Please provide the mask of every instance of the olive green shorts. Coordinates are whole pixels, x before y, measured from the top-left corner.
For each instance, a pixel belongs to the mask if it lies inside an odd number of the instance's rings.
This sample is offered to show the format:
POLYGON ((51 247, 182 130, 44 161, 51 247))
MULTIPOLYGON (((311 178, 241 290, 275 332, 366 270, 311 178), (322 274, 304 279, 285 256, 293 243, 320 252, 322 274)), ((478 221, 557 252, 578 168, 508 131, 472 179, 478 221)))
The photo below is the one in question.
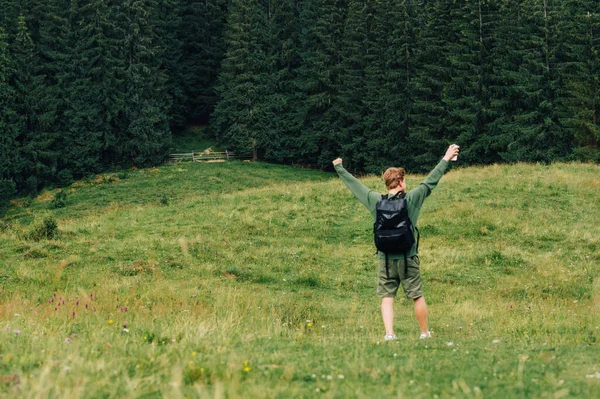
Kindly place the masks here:
POLYGON ((420 270, 420 262, 418 256, 407 257, 408 263, 408 276, 405 275, 405 262, 403 258, 396 260, 388 259, 389 277, 386 274, 386 259, 379 259, 378 272, 377 296, 382 297, 395 297, 401 283, 404 293, 408 299, 417 299, 423 295, 423 285, 420 270))

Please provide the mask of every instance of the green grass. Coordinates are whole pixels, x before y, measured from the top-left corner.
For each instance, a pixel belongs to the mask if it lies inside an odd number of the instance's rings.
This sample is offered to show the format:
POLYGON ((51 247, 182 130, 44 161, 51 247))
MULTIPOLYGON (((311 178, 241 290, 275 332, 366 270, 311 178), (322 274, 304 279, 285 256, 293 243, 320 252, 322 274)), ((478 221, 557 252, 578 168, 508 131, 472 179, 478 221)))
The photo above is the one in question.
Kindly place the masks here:
MULTIPOLYGON (((599 166, 582 164, 490 166, 449 171, 425 203, 419 223, 421 234, 421 264, 434 339, 421 342, 411 304, 399 297, 395 306, 398 343, 384 344, 379 300, 375 296, 376 268, 370 216, 333 174, 266 164, 233 161, 225 164, 188 163, 101 175, 66 188, 65 207, 48 210, 58 190, 43 193, 29 205, 16 200, 0 225, 0 396, 41 398, 52 397, 274 397, 373 397, 596 398, 600 393, 600 196, 599 166), (32 230, 49 211, 59 224, 55 238, 33 240, 32 230)), ((375 190, 384 190, 379 177, 369 175, 362 180, 375 190)), ((408 176, 408 188, 415 187, 424 176, 408 176)))

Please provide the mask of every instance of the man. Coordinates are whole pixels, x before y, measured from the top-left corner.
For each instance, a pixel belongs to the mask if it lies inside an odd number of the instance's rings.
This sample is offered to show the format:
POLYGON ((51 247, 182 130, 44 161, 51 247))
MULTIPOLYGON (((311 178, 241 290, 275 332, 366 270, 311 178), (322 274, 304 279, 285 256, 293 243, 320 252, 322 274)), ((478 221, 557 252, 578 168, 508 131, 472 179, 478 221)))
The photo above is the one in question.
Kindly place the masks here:
MULTIPOLYGON (((406 254, 388 254, 386 260, 386 254, 378 251, 379 264, 377 294, 382 299, 381 312, 386 332, 385 341, 397 339, 393 329, 393 302, 398 289, 401 284, 406 297, 413 300, 415 313, 421 332, 420 338, 428 338, 432 336, 428 328, 427 306, 423 294, 422 282, 417 248, 418 242, 416 242, 406 254)), ((389 168, 383 176, 390 198, 404 194, 407 201, 408 216, 413 226, 417 225, 418 219, 423 202, 435 187, 447 169, 450 161, 458 155, 460 146, 450 145, 441 161, 419 186, 406 193, 405 172, 403 168, 389 168)), ((354 195, 371 213, 375 221, 376 215, 376 203, 382 199, 381 194, 369 189, 343 168, 341 158, 337 158, 333 163, 335 169, 342 180, 354 195)))

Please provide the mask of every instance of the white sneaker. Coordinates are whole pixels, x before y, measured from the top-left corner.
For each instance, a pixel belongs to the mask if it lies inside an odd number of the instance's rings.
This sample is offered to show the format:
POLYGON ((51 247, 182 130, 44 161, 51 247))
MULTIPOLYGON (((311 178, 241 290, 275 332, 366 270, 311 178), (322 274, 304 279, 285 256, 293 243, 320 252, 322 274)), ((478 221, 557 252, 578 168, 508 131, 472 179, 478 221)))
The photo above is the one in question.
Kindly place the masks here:
POLYGON ((384 337, 384 341, 392 341, 397 340, 397 336, 394 334, 389 334, 384 337))
POLYGON ((427 333, 421 333, 420 338, 421 339, 431 338, 431 333, 428 329, 427 333))

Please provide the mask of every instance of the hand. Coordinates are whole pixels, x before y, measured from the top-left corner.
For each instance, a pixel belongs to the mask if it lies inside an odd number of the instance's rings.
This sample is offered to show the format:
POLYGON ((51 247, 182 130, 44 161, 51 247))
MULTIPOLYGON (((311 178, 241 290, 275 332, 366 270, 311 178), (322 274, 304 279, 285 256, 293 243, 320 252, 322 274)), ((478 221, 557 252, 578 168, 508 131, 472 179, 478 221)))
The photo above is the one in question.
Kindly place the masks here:
POLYGON ((342 163, 343 159, 342 161, 342 158, 338 158, 336 159, 332 162, 334 166, 342 163))
POLYGON ((454 157, 458 155, 460 147, 458 145, 454 144, 453 144, 449 146, 443 158, 444 160, 449 161, 454 157))

